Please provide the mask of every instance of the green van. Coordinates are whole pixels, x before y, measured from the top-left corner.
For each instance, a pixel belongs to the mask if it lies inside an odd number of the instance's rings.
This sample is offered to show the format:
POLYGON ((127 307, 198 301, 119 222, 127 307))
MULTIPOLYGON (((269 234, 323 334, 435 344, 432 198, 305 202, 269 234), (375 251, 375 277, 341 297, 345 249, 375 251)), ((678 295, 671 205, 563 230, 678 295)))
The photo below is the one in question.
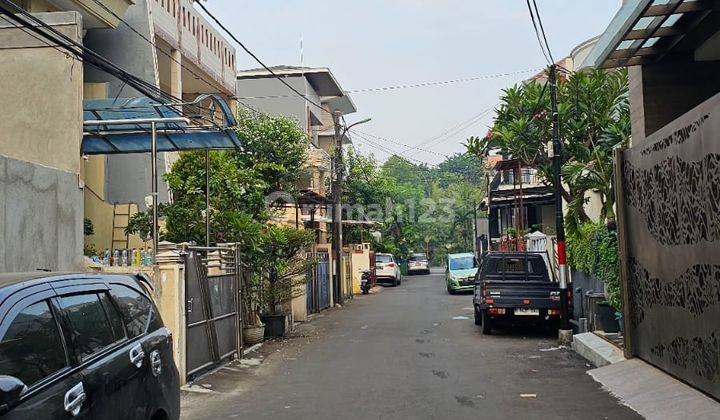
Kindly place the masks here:
POLYGON ((448 254, 446 264, 446 277, 447 289, 450 294, 454 294, 458 292, 467 291, 474 291, 475 276, 478 269, 477 261, 473 253, 458 253, 456 254, 448 254))

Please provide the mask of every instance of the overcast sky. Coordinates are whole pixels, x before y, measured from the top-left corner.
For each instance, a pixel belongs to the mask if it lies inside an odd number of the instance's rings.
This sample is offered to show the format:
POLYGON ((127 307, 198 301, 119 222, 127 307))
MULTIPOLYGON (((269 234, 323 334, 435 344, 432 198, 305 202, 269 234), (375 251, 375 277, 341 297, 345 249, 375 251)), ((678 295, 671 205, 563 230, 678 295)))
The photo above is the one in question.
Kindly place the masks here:
MULTIPOLYGON (((226 0, 209 0, 208 8, 253 51, 269 65, 300 65, 300 37, 304 39, 304 61, 306 66, 329 67, 344 89, 350 90, 513 73, 513 75, 455 84, 380 92, 351 94, 359 112, 347 117, 348 123, 371 116, 372 121, 357 129, 389 140, 369 139, 406 157, 433 164, 444 160, 443 155, 464 151, 462 144, 468 136, 485 134, 492 118, 491 111, 482 117, 476 117, 495 104, 502 88, 513 85, 534 73, 527 70, 543 68, 545 62, 534 34, 525 2, 521 0, 267 0, 259 1, 226 0), (420 147, 427 150, 410 150, 401 144, 420 147)), ((556 59, 568 54, 575 45, 602 32, 620 5, 621 0, 537 0, 550 44, 556 59)), ((384 160, 389 153, 356 135, 353 139, 358 150, 384 160)), ((257 63, 238 49, 238 67, 242 69, 258 67, 257 63)))

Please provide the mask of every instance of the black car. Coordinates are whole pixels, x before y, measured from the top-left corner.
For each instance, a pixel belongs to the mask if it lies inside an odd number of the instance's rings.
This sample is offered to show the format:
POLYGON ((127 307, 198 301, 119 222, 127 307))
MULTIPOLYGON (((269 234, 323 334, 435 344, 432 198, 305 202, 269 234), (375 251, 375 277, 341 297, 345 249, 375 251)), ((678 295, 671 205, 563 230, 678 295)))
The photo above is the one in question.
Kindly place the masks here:
POLYGON ((141 277, 127 275, 30 273, 0 275, 0 415, 4 419, 175 419, 179 418, 179 375, 173 360, 171 332, 165 327, 141 277))
POLYGON ((476 277, 473 300, 476 325, 481 325, 483 334, 490 334, 493 328, 500 325, 509 326, 520 324, 538 324, 556 329, 559 325, 560 315, 560 286, 550 278, 544 254, 529 252, 490 252, 483 255, 476 277))

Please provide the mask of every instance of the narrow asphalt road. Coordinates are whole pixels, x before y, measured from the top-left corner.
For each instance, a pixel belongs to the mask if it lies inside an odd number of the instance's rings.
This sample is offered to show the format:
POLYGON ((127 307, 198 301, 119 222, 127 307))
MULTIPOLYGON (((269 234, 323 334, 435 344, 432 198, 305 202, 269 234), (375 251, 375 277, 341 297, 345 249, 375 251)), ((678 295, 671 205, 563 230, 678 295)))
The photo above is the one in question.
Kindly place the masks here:
POLYGON ((243 362, 233 364, 197 381, 183 396, 183 419, 259 418, 286 419, 325 419, 334 418, 389 419, 411 418, 556 419, 562 418, 607 419, 639 418, 635 412, 620 404, 585 373, 589 366, 572 351, 556 348, 555 337, 530 330, 501 332, 485 337, 472 322, 472 295, 450 295, 446 292, 442 273, 405 277, 401 286, 385 288, 379 295, 358 296, 342 309, 332 309, 304 326, 291 339, 266 344, 259 353, 249 353, 243 362))

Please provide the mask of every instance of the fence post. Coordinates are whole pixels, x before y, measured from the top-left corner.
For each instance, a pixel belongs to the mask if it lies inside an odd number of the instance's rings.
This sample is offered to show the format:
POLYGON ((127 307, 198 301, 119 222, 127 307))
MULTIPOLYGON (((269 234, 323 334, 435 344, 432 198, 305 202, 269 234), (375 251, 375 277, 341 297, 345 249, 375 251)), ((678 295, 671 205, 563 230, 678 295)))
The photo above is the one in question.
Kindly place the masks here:
POLYGON ((159 252, 156 256, 158 271, 158 279, 155 285, 154 297, 165 326, 171 330, 173 337, 173 357, 179 372, 181 386, 186 380, 186 319, 185 266, 182 254, 174 243, 162 242, 159 245, 159 252))

